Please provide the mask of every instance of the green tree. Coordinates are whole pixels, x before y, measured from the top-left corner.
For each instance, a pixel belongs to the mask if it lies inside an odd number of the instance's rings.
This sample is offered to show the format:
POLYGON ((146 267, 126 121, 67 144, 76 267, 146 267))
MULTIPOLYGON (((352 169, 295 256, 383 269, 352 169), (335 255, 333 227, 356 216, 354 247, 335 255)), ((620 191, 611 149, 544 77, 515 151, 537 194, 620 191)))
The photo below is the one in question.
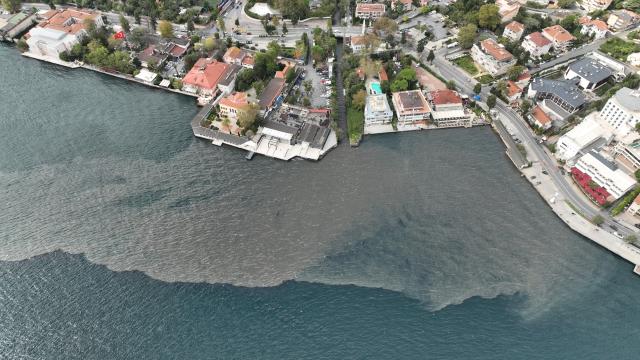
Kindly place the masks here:
POLYGON ((480 94, 480 93, 482 89, 482 84, 478 82, 478 83, 475 84, 473 90, 475 94, 480 94))
POLYGON ((191 33, 191 32, 195 31, 195 26, 193 21, 190 17, 189 20, 187 22, 187 31, 191 33))
POLYGON ((20 52, 23 52, 28 51, 29 47, 27 43, 24 39, 21 38, 17 43, 16 46, 20 52))
POLYGON ((19 0, 2 0, 1 3, 3 8, 7 11, 11 13, 16 13, 20 10, 21 6, 21 1, 19 0))
POLYGON ((506 74, 509 79, 509 80, 516 81, 519 76, 523 73, 526 68, 524 66, 520 65, 515 65, 513 66, 507 70, 507 74, 506 74))
POLYGON ((486 103, 489 108, 493 108, 496 106, 497 100, 496 96, 492 94, 488 96, 487 101, 486 103))
POLYGON ((446 82, 446 85, 447 89, 454 90, 456 89, 456 84, 454 80, 450 80, 446 82))
POLYGON ((239 18, 236 18, 234 24, 236 25, 234 26, 239 26, 240 25, 239 18))
POLYGON ((430 50, 428 55, 427 58, 427 62, 428 60, 431 64, 435 58, 435 55, 433 50, 430 50))
POLYGON ((521 104, 520 103, 520 108, 523 115, 523 116, 527 114, 531 108, 532 107, 532 103, 531 102, 527 100, 523 100, 521 104))
POLYGON ((215 49, 217 44, 216 45, 217 41, 212 37, 207 37, 203 42, 203 47, 205 50, 205 51, 209 52, 215 49))
POLYGON ((311 80, 306 80, 303 82, 303 86, 304 88, 306 93, 308 94, 312 92, 313 88, 313 84, 311 80))
POLYGON ((576 0, 558 0, 557 5, 561 8, 566 9, 573 8, 576 3, 576 0))
POLYGON ((218 17, 217 23, 218 29, 224 33, 226 30, 226 26, 223 18, 221 16, 219 19, 218 17))
POLYGON ((491 30, 495 30, 498 25, 499 25, 501 21, 501 17, 499 13, 499 8, 494 4, 485 4, 480 7, 478 14, 478 25, 483 28, 491 30))
POLYGON ((421 40, 417 45, 416 50, 418 53, 422 53, 424 50, 424 44, 421 40))
POLYGON ((458 35, 458 41, 460 46, 465 49, 470 49, 473 44, 475 40, 477 29, 476 25, 472 24, 468 24, 461 28, 460 29, 458 35))
POLYGON ((625 242, 631 244, 635 243, 637 239, 636 235, 632 234, 625 236, 624 239, 625 242))
POLYGON ((352 98, 351 105, 355 108, 360 111, 364 110, 365 105, 366 101, 367 93, 365 90, 361 89, 352 96, 352 98))
POLYGON ((288 29, 285 22, 283 20, 282 27, 282 32, 283 34, 287 34, 288 33, 288 29))
POLYGON ((596 214, 591 220, 591 222, 597 226, 601 226, 605 221, 605 220, 600 214, 596 214))
POLYGON ((120 13, 119 18, 120 26, 125 33, 129 33, 130 31, 130 25, 128 21, 124 15, 120 13))
POLYGON ((172 23, 168 21, 164 20, 163 20, 159 22, 158 27, 160 34, 163 38, 173 38, 174 34, 174 31, 172 23))
POLYGON ((396 79, 391 83, 390 88, 391 92, 396 92, 403 91, 407 90, 409 85, 407 81, 408 80, 400 79, 396 79))
POLYGON ((258 105, 254 103, 251 103, 245 107, 238 115, 237 124, 245 131, 252 128, 256 122, 259 109, 258 105))

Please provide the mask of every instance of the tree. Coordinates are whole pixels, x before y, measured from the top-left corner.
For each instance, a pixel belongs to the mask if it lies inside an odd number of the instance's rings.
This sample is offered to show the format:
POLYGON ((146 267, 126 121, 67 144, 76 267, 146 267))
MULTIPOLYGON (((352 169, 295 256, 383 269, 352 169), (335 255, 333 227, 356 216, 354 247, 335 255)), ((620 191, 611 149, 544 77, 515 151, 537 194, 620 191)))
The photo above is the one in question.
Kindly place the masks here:
POLYGON ((188 32, 192 32, 195 31, 195 26, 193 21, 190 17, 189 20, 187 22, 187 30, 188 32))
POLYGON ((566 9, 573 8, 576 2, 576 0, 558 0, 558 2, 557 3, 560 8, 566 9))
POLYGON ((203 47, 205 50, 205 51, 209 52, 215 49, 217 41, 212 37, 207 37, 209 38, 204 39, 203 43, 203 47))
POLYGON ((239 18, 236 18, 234 24, 236 25, 234 26, 239 26, 240 25, 239 18))
POLYGON ((497 102, 497 99, 495 95, 492 94, 488 96, 487 101, 486 103, 489 108, 494 108, 497 102))
POLYGON ((221 16, 219 19, 218 17, 217 23, 218 29, 224 33, 226 30, 226 28, 224 20, 221 16))
POLYGON ((16 46, 20 52, 24 52, 28 50, 29 48, 28 44, 27 43, 24 39, 21 38, 17 43, 16 46))
POLYGON ((447 81, 446 85, 447 89, 454 90, 456 89, 456 84, 454 80, 451 80, 447 81))
POLYGON ((430 50, 428 55, 427 58, 427 62, 428 60, 431 64, 435 58, 435 55, 433 50, 430 50))
POLYGON ((16 13, 20 10, 21 6, 21 1, 19 0, 2 0, 1 4, 3 8, 7 11, 11 13, 16 13))
POLYGON ((480 94, 480 93, 482 89, 482 84, 478 82, 478 83, 475 84, 473 90, 475 94, 480 94))
POLYGON ((459 29, 458 40, 460 46, 465 49, 470 49, 473 44, 475 40, 477 29, 476 25, 472 24, 469 24, 459 29))
POLYGON ((416 49, 418 53, 422 53, 424 50, 424 43, 421 41, 419 41, 417 46, 416 49))
POLYGON ((523 116, 528 113, 531 108, 532 105, 530 101, 524 99, 520 105, 520 108, 523 115, 523 116))
POLYGON ((256 121, 259 109, 258 105, 254 103, 251 103, 242 109, 238 115, 237 124, 245 131, 253 127, 256 121))
POLYGON ((591 222, 597 226, 601 226, 605 221, 605 220, 600 214, 596 214, 591 220, 591 222))
POLYGON ((396 32, 398 28, 397 23, 393 20, 389 18, 385 17, 380 17, 373 23, 373 27, 374 31, 378 34, 382 33, 387 34, 392 34, 396 32))
POLYGON ((288 32, 288 30, 285 22, 283 20, 282 28, 282 32, 283 34, 287 34, 288 32))
POLYGON ((625 242, 630 244, 635 243, 637 239, 636 235, 632 234, 625 236, 624 239, 625 242))
POLYGON ((513 66, 507 70, 507 76, 509 80, 516 81, 519 76, 523 73, 526 68, 524 66, 520 65, 515 65, 513 66))
POLYGON ((408 80, 400 79, 396 79, 391 83, 390 88, 391 92, 396 92, 403 91, 407 90, 409 85, 407 81, 408 80))
POLYGON ((495 30, 497 26, 501 23, 501 17, 499 13, 499 8, 494 4, 485 4, 480 7, 478 14, 478 25, 483 28, 491 30, 495 30))
POLYGON ((164 20, 162 20, 161 22, 160 20, 158 27, 160 34, 163 38, 172 38, 174 35, 174 31, 172 23, 168 21, 164 20))
POLYGON ((136 49, 141 49, 147 46, 148 40, 148 33, 146 29, 142 27, 138 27, 133 29, 127 37, 127 40, 130 45, 136 49))
POLYGON ((125 33, 129 33, 130 31, 130 25, 128 21, 124 15, 120 13, 119 18, 120 26, 125 33))
POLYGON ((303 82, 303 86, 304 88, 306 93, 308 94, 312 92, 313 88, 313 84, 311 80, 306 80, 303 82))
POLYGON ((351 103, 353 107, 359 111, 365 110, 364 109, 366 101, 367 93, 365 90, 359 90, 359 91, 355 93, 352 97, 352 101, 351 103))

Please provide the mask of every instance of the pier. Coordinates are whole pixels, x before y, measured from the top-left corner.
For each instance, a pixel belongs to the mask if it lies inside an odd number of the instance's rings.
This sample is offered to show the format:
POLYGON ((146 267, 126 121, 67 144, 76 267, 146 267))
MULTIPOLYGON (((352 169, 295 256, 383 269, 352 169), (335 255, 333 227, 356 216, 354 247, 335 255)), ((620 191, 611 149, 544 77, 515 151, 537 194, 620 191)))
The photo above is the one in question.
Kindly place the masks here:
POLYGON ((507 148, 506 152, 508 157, 509 157, 518 169, 523 169, 528 166, 528 161, 519 150, 515 142, 512 137, 503 124, 500 120, 494 120, 491 126, 495 129, 507 148))

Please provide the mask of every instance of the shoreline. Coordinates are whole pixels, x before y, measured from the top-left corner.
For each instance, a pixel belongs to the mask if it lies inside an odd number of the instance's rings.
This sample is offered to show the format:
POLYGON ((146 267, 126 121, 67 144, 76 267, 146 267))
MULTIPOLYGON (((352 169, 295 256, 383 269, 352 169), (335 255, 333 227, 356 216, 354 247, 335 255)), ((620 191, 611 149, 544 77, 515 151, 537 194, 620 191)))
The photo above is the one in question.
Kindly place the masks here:
MULTIPOLYGON (((530 160, 531 166, 522 168, 517 165, 516 161, 509 154, 510 147, 507 139, 504 139, 500 134, 496 133, 505 146, 507 155, 518 171, 545 202, 560 220, 572 230, 633 265, 632 272, 640 267, 640 250, 634 246, 626 243, 623 239, 619 238, 614 235, 595 225, 581 214, 573 209, 569 199, 565 199, 555 187, 554 183, 549 176, 543 173, 544 167, 538 159, 530 160)), ((513 141, 510 136, 509 140, 513 141)))

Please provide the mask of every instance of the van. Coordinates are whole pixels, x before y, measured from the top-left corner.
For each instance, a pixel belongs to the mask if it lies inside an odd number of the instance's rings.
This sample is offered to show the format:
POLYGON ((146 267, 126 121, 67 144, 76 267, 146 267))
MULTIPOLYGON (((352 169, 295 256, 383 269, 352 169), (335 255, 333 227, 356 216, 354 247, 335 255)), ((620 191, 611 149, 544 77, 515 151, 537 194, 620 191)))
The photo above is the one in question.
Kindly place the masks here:
POLYGON ((458 46, 458 42, 453 42, 449 44, 448 43, 447 48, 453 48, 457 46, 458 46))

